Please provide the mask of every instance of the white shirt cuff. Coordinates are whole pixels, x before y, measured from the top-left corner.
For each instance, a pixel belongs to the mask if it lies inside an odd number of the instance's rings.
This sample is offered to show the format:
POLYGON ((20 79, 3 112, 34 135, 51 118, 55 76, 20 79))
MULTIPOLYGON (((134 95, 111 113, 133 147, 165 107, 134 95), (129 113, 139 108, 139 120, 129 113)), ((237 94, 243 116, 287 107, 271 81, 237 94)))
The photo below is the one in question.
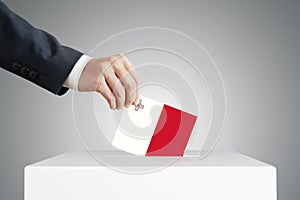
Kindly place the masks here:
POLYGON ((79 91, 78 90, 78 86, 79 80, 81 76, 82 72, 86 65, 92 58, 86 55, 82 55, 78 60, 74 66, 71 72, 65 81, 63 85, 65 87, 67 87, 71 89, 79 91))

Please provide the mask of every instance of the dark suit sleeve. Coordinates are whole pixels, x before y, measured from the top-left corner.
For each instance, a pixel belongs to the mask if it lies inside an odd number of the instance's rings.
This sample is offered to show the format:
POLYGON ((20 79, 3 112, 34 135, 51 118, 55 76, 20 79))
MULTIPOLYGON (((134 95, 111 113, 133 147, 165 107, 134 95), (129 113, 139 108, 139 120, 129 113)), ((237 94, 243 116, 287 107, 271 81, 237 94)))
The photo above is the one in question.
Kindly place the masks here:
POLYGON ((0 0, 0 66, 5 69, 30 81, 38 85, 55 94, 60 95, 66 93, 68 89, 63 87, 63 84, 77 61, 81 57, 82 53, 68 47, 63 46, 51 35, 46 32, 36 28, 31 25, 22 18, 14 13, 0 0))

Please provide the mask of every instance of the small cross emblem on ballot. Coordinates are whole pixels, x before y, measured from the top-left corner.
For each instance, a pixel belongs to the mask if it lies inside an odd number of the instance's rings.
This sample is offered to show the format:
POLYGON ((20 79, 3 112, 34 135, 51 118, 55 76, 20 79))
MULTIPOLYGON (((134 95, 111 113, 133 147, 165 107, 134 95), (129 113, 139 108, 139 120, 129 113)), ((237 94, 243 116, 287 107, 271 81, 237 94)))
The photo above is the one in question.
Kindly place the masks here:
POLYGON ((135 111, 138 111, 140 107, 142 110, 144 108, 144 104, 143 106, 141 102, 143 101, 140 99, 139 100, 139 104, 138 102, 135 106, 135 111))

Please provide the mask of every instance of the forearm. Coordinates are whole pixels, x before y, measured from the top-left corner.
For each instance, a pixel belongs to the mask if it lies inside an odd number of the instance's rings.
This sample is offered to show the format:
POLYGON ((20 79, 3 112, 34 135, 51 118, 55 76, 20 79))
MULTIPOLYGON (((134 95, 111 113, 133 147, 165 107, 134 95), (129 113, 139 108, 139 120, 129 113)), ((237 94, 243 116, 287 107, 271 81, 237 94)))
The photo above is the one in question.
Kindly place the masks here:
POLYGON ((67 88, 63 88, 63 85, 75 64, 82 55, 82 53, 68 47, 63 46, 51 35, 41 30, 34 27, 17 15, 8 9, 5 4, 0 1, 0 46, 1 44, 0 53, 0 64, 3 68, 28 80, 46 89, 55 94, 61 95, 67 91, 67 88))

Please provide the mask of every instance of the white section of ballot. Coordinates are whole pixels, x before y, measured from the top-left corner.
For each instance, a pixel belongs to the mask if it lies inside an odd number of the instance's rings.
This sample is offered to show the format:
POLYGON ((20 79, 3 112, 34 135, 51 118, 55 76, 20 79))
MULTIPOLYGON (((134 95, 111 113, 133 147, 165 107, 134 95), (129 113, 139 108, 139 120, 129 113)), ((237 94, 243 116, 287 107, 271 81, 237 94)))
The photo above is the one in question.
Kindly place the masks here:
POLYGON ((115 147, 119 149, 133 154, 140 155, 145 155, 147 151, 150 142, 158 120, 162 109, 164 104, 149 98, 140 95, 140 99, 142 99, 143 108, 136 111, 133 105, 126 109, 124 109, 123 114, 119 122, 119 124, 113 139, 112 144, 115 147))
MULTIPOLYGON (((210 200, 230 199, 231 200, 277 200, 276 168, 270 165, 241 154, 230 151, 215 151, 207 159, 200 160, 194 156, 188 156, 180 158, 172 165, 167 168, 153 173, 137 175, 118 172, 102 165, 97 162, 87 152, 71 153, 66 153, 25 167, 25 183, 24 194, 25 200, 64 200, 68 199, 77 200, 97 200, 101 199, 110 200, 126 199, 133 200, 162 200, 166 199, 171 200, 197 200, 201 199, 210 200)), ((125 156, 118 154, 108 153, 107 159, 116 159, 115 165, 125 166, 129 168, 134 167, 138 168, 144 166, 133 166, 136 159, 142 159, 146 165, 158 165, 160 161, 169 157, 143 157, 125 156)))

